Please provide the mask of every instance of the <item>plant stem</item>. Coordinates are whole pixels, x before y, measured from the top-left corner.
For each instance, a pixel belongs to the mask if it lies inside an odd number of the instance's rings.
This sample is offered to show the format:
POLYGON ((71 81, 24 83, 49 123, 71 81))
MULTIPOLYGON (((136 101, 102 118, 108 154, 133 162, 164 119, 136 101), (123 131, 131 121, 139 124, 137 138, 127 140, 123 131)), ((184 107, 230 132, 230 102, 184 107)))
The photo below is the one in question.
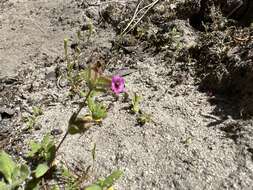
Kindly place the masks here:
MULTIPOLYGON (((84 101, 79 106, 79 110, 78 108, 77 112, 73 113, 75 114, 74 120, 75 120, 77 116, 78 116, 80 112, 84 107, 86 104, 86 102, 90 95, 92 91, 93 90, 89 90, 88 94, 86 96, 84 101)), ((58 145, 56 149, 56 153, 57 153, 59 149, 67 137, 69 133, 68 134, 68 130, 67 130, 64 135, 62 139, 58 145)))
POLYGON ((76 114, 76 118, 78 116, 80 112, 84 107, 86 104, 86 102, 90 95, 92 91, 93 90, 89 90, 88 94, 86 95, 85 99, 79 106, 79 108, 75 114, 76 114))
POLYGON ((67 130, 64 135, 62 139, 58 145, 56 149, 56 154, 57 152, 66 138, 67 137, 69 133, 68 134, 68 130, 67 130))

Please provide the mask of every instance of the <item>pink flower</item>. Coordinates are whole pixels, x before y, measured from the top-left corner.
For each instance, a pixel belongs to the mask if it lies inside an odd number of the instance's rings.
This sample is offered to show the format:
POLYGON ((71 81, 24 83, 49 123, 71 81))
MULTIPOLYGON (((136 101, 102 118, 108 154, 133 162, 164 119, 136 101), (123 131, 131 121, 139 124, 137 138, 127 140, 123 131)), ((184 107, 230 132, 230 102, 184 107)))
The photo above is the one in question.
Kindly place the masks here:
POLYGON ((112 78, 111 87, 112 91, 117 95, 121 93, 122 92, 124 92, 125 88, 125 83, 124 78, 123 78, 119 76, 113 76, 112 78))

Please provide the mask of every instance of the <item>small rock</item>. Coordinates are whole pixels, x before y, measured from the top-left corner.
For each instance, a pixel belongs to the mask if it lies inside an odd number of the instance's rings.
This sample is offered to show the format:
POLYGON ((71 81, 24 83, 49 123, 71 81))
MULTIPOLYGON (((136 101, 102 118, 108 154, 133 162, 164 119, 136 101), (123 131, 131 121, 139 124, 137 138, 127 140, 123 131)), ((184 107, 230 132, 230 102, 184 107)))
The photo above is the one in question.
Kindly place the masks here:
POLYGON ((61 129, 55 129, 51 130, 51 135, 55 136, 59 135, 63 133, 63 130, 61 129))
POLYGON ((1 118, 2 119, 8 118, 7 119, 12 117, 15 113, 15 110, 8 108, 0 108, 0 112, 1 118))
POLYGON ((42 125, 38 123, 37 122, 34 126, 35 131, 36 130, 40 130, 42 127, 42 125))
POLYGON ((46 80, 51 80, 52 81, 56 80, 56 73, 54 71, 50 71, 52 72, 47 73, 45 77, 46 80))

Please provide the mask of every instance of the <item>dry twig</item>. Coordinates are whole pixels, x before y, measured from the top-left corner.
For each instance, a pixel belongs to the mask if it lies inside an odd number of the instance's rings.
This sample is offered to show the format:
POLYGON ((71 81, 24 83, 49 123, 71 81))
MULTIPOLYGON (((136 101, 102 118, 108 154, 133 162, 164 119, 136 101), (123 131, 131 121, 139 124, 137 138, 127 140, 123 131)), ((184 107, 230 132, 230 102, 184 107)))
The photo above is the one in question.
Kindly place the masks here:
POLYGON ((121 36, 123 36, 130 32, 131 30, 135 28, 137 24, 138 24, 151 8, 153 8, 159 1, 160 0, 155 0, 155 1, 147 5, 139 10, 138 10, 140 6, 140 4, 144 1, 142 0, 138 3, 138 4, 134 13, 134 14, 132 18, 126 27, 121 34, 121 36), (139 18, 132 26, 133 27, 130 27, 131 25, 134 21, 137 16, 143 11, 146 10, 139 18))

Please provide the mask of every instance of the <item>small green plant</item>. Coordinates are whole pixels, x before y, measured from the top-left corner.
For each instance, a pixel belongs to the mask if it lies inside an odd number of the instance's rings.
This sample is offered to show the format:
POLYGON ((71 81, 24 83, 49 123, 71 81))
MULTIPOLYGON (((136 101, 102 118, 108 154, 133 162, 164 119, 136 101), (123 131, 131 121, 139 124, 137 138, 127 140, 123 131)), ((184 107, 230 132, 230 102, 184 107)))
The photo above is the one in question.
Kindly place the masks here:
POLYGON ((78 69, 75 69, 75 67, 78 67, 79 61, 79 59, 82 54, 81 50, 80 45, 81 40, 84 40, 84 36, 87 36, 88 40, 89 40, 92 34, 95 33, 95 30, 91 20, 88 20, 88 24, 87 26, 88 30, 88 34, 85 35, 83 32, 83 36, 82 36, 80 31, 77 32, 77 43, 74 47, 74 51, 70 54, 68 50, 68 45, 69 41, 66 37, 66 39, 64 39, 64 53, 66 64, 66 78, 68 81, 70 88, 70 95, 71 97, 77 94, 78 94, 82 97, 84 97, 84 94, 82 90, 82 86, 84 81, 83 74, 83 73, 87 72, 84 70, 79 71, 78 69))
POLYGON ((151 115, 149 114, 144 113, 140 113, 137 117, 137 123, 142 126, 146 124, 147 123, 151 122, 152 120, 151 119, 151 115))
POLYGON ((66 37, 64 40, 64 53, 66 64, 66 76, 65 76, 69 84, 70 88, 70 95, 74 95, 78 92, 82 81, 80 77, 79 78, 79 73, 74 68, 75 66, 78 62, 79 56, 81 55, 81 51, 80 50, 78 46, 77 48, 76 46, 75 51, 72 55, 69 55, 68 48, 68 43, 69 41, 66 37))
POLYGON ((25 118, 26 123, 27 127, 26 129, 29 130, 33 129, 36 123, 39 116, 43 114, 43 112, 41 108, 42 107, 33 107, 32 110, 32 114, 29 116, 25 118))
POLYGON ((85 95, 84 94, 85 98, 82 103, 80 103, 78 110, 72 115, 69 121, 68 129, 65 134, 62 140, 56 149, 56 153, 63 142, 66 138, 68 134, 75 135, 73 134, 83 133, 89 129, 93 124, 97 124, 101 123, 103 119, 107 116, 107 108, 101 103, 95 102, 95 95, 100 93, 104 93, 110 91, 117 95, 125 91, 125 82, 123 78, 119 76, 110 77, 103 74, 102 64, 95 64, 79 72, 78 75, 86 84, 87 90, 88 91, 85 95), (80 116, 80 111, 87 105, 90 112, 85 115, 80 116))
POLYGON ((30 153, 29 151, 27 155, 35 164, 33 165, 36 165, 36 168, 34 172, 34 179, 32 179, 28 185, 36 186, 40 183, 40 179, 53 167, 53 162, 55 158, 56 152, 56 147, 53 138, 48 134, 46 134, 41 142, 37 142, 33 141, 30 142, 30 153))
POLYGON ((143 112, 140 108, 141 98, 142 100, 141 96, 140 96, 136 93, 134 93, 134 95, 131 101, 131 110, 137 117, 137 123, 142 126, 152 121, 151 116, 152 115, 143 112))
POLYGON ((170 48, 174 50, 174 53, 172 59, 172 64, 174 65, 175 62, 179 55, 179 54, 183 47, 182 45, 183 45, 181 41, 181 37, 182 35, 178 30, 176 27, 173 27, 171 31, 169 33, 171 44, 170 48))
POLYGON ((123 172, 119 170, 114 171, 111 175, 110 175, 104 179, 101 179, 99 180, 95 183, 85 188, 85 190, 106 190, 113 189, 112 187, 117 180, 122 176, 123 172))
POLYGON ((88 35, 88 40, 90 40, 90 39, 93 33, 94 34, 96 32, 95 28, 91 20, 92 19, 88 19, 88 26, 87 24, 88 28, 88 33, 87 37, 88 35))
POLYGON ((17 190, 21 188, 25 190, 37 190, 39 189, 39 185, 43 176, 47 173, 50 168, 49 164, 44 163, 38 164, 35 168, 35 170, 32 170, 34 164, 28 164, 32 166, 31 167, 31 168, 27 166, 29 165, 23 164, 19 164, 15 163, 9 155, 3 151, 1 151, 0 154, 0 189, 3 190, 17 190))
POLYGON ((23 164, 19 164, 15 163, 9 155, 3 151, 1 151, 0 154, 0 189, 3 190, 17 190, 28 178, 30 174, 30 170, 27 165, 23 164))
POLYGON ((68 190, 76 190, 80 189, 78 187, 78 178, 71 173, 68 168, 67 168, 63 166, 61 170, 62 170, 61 173, 62 176, 64 180, 66 185, 65 184, 65 189, 68 190))
POLYGON ((47 134, 46 134, 41 142, 36 142, 32 140, 30 143, 30 150, 27 155, 30 158, 34 159, 38 161, 44 161, 48 163, 52 162, 54 160, 56 151, 56 147, 53 139, 51 135, 47 134))
MULTIPOLYGON (((68 41, 64 40, 65 57, 67 64, 67 78, 69 82, 71 92, 74 94, 79 94, 81 98, 85 99, 79 104, 79 108, 72 115, 69 120, 68 127, 65 134, 62 139, 58 145, 54 150, 54 157, 57 152, 68 135, 82 134, 88 130, 92 126, 97 124, 101 124, 103 119, 107 117, 107 109, 102 103, 97 101, 96 97, 98 94, 112 92, 117 96, 125 90, 125 83, 124 79, 120 76, 107 76, 103 74, 103 66, 99 63, 94 64, 89 66, 85 69, 78 71, 74 71, 74 66, 78 61, 78 56, 80 53, 80 51, 77 52, 77 56, 72 56, 73 61, 68 54, 67 48, 68 46, 68 41), (80 114, 81 110, 86 107, 88 108, 88 112, 83 115, 80 114)), ((71 174, 65 168, 63 175, 67 180, 67 189, 72 190, 77 190, 79 186, 87 177, 91 166, 88 166, 83 174, 77 178, 71 174)), ((122 173, 118 171, 114 172, 104 180, 100 180, 95 184, 93 184, 93 187, 99 187, 101 190, 110 188, 113 184, 120 176, 122 173)), ((33 148, 30 153, 31 156, 39 155, 46 160, 45 152, 50 152, 47 145, 43 147, 44 139, 41 144, 32 143, 33 148)), ((50 168, 44 167, 39 168, 40 170, 39 174, 43 175, 50 168)), ((96 146, 92 149, 93 167, 94 167, 95 156, 96 146)), ((81 36, 79 31, 78 36, 79 40, 81 36)), ((92 188, 92 186, 88 186, 88 190, 92 188)), ((91 26, 88 31, 92 31, 91 26)))

